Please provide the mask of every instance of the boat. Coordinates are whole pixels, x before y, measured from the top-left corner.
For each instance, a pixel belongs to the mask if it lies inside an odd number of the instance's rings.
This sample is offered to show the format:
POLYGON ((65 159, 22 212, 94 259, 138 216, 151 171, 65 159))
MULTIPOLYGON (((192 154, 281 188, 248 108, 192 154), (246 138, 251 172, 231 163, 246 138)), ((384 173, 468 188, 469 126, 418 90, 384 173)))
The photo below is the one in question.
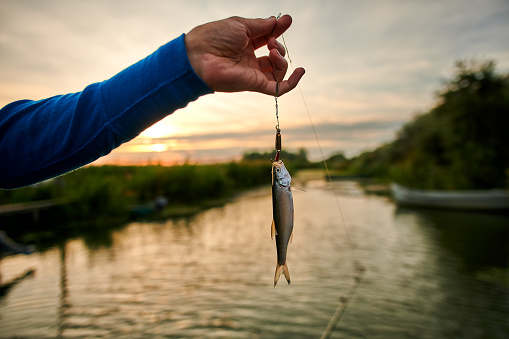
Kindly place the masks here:
POLYGON ((509 210, 509 191, 500 189, 478 190, 453 190, 449 191, 441 190, 429 190, 409 188, 395 183, 391 183, 390 188, 393 196, 398 205, 433 208, 450 209, 477 210, 509 210))

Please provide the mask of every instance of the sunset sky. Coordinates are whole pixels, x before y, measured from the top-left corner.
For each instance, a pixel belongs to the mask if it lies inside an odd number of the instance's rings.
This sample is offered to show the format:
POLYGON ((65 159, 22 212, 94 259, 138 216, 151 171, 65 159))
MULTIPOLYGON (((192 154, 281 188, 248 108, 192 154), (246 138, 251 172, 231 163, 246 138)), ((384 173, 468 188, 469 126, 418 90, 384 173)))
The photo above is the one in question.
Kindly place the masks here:
MULTIPOLYGON (((293 25, 284 36, 294 66, 307 69, 301 84, 302 92, 326 156, 342 151, 351 156, 375 147, 392 138, 399 127, 418 113, 427 111, 435 102, 434 93, 445 79, 451 78, 455 60, 469 58, 494 60, 500 72, 509 72, 509 0, 455 0, 433 1, 394 0, 382 1, 265 1, 212 0, 208 1, 138 0, 0 0, 0 107, 18 99, 40 99, 54 95, 80 91, 88 84, 106 79, 154 51, 161 45, 200 24, 236 15, 247 17, 266 17, 280 13, 293 15, 293 25)), ((254 93, 216 94, 201 98, 163 120, 98 162, 168 162, 188 160, 194 162, 221 161, 237 157, 245 151, 270 151, 273 147, 275 119, 274 98, 254 93)), ((306 147, 312 160, 321 158, 300 91, 296 90, 279 99, 280 119, 284 148, 291 151, 306 147)), ((259 49, 258 55, 266 54, 266 49, 259 49)))

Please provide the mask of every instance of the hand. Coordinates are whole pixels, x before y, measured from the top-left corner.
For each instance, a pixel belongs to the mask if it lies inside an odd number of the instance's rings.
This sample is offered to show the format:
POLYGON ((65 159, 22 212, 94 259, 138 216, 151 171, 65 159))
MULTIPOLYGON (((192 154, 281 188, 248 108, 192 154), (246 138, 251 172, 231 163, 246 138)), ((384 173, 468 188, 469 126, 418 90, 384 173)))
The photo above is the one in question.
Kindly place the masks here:
POLYGON ((212 90, 223 92, 253 91, 275 96, 279 96, 286 93, 295 88, 305 72, 303 68, 297 68, 289 78, 290 79, 283 81, 289 65, 284 58, 285 48, 275 40, 291 26, 292 19, 288 14, 278 20, 274 16, 267 19, 248 19, 237 17, 233 17, 199 26, 190 31, 185 38, 186 48, 191 65, 197 74, 212 90), (256 57, 253 51, 267 44, 269 51, 268 56, 256 57), (279 84, 276 92, 276 73, 279 84))

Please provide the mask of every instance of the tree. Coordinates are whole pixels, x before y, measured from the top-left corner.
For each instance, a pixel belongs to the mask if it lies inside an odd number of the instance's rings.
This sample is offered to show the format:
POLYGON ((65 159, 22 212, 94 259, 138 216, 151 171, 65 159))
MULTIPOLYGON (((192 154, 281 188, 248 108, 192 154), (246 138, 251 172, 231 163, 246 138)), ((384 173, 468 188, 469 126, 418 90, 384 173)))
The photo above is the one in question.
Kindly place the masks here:
POLYGON ((437 95, 438 101, 435 107, 427 113, 419 115, 400 130, 396 139, 392 142, 360 156, 352 162, 357 172, 386 176, 401 183, 420 188, 449 189, 492 188, 509 186, 509 74, 496 74, 494 62, 458 61, 453 78, 444 85, 437 95))
POLYGON ((508 75, 500 75, 495 72, 495 64, 491 61, 481 63, 473 61, 458 61, 456 65, 456 74, 453 80, 446 84, 445 89, 439 95, 442 101, 434 110, 433 114, 443 121, 443 126, 448 128, 442 130, 443 145, 447 152, 446 156, 450 170, 460 175, 463 182, 460 188, 485 188, 502 187, 507 184, 507 175, 506 171, 509 166, 509 80, 508 75))

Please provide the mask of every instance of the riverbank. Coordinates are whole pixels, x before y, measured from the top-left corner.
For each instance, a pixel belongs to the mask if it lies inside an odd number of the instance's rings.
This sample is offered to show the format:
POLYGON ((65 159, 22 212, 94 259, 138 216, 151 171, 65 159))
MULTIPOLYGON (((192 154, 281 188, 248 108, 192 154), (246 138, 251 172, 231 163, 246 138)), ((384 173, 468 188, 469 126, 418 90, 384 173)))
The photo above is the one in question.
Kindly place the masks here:
POLYGON ((143 207, 147 213, 162 218, 190 215, 209 207, 223 204, 240 191, 270 182, 271 161, 242 161, 221 164, 201 165, 188 164, 173 166, 154 165, 150 166, 89 166, 48 181, 32 186, 14 190, 0 190, 0 206, 16 206, 14 213, 6 213, 0 217, 0 226, 13 237, 23 237, 34 232, 48 234, 60 233, 73 234, 83 228, 95 228, 97 224, 117 224, 144 215, 136 212, 136 207, 143 207), (32 206, 39 207, 41 202, 66 201, 66 204, 46 204, 41 208, 26 208, 32 206))

